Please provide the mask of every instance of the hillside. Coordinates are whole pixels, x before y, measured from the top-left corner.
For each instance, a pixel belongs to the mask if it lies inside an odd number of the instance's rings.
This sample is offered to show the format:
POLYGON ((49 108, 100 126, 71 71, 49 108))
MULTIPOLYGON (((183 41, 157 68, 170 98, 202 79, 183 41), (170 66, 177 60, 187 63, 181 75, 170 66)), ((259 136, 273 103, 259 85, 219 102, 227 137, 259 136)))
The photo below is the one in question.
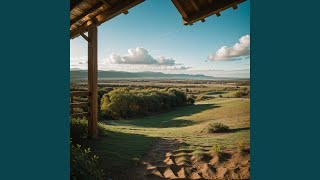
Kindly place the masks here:
MULTIPOLYGON (((127 79, 131 78, 134 79, 138 78, 149 79, 157 78, 158 79, 214 79, 214 77, 197 74, 198 75, 184 74, 167 74, 159 72, 134 72, 114 71, 98 71, 98 77, 100 80, 103 79, 112 79, 123 78, 127 79)), ((71 70, 70 73, 70 79, 73 80, 83 80, 87 79, 87 70, 71 70)))

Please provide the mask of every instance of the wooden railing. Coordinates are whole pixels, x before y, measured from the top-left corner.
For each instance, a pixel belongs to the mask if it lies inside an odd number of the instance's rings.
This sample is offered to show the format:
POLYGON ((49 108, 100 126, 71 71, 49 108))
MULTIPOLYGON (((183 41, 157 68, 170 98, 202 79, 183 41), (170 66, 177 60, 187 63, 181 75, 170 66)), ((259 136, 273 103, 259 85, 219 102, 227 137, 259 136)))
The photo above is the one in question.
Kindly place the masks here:
POLYGON ((89 109, 89 97, 92 95, 87 91, 73 91, 71 92, 70 93, 70 117, 72 118, 83 117, 87 117, 89 116, 89 112, 74 113, 74 108, 84 108, 89 109), (75 97, 84 97, 88 98, 86 102, 78 102, 80 101, 75 102, 75 97))

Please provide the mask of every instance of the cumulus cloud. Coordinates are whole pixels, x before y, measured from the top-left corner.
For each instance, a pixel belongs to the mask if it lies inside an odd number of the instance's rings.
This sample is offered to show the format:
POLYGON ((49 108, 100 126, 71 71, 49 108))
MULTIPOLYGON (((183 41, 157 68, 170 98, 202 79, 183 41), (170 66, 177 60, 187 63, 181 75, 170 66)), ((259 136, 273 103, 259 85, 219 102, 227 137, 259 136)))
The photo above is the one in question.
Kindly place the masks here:
POLYGON ((152 57, 148 52, 147 50, 143 48, 137 47, 138 48, 128 50, 128 55, 123 56, 116 54, 112 54, 107 58, 107 62, 111 63, 112 64, 135 64, 154 65, 164 65, 171 66, 175 65, 175 60, 171 58, 167 58, 163 56, 156 58, 152 57))
POLYGON ((214 53, 209 55, 208 58, 208 60, 215 61, 234 60, 239 59, 239 57, 245 56, 249 56, 250 54, 250 35, 245 35, 240 38, 238 43, 235 44, 231 47, 224 46, 214 53))
POLYGON ((166 58, 163 56, 156 58, 157 63, 163 65, 167 65, 171 66, 175 65, 175 60, 174 60, 171 58, 166 58))

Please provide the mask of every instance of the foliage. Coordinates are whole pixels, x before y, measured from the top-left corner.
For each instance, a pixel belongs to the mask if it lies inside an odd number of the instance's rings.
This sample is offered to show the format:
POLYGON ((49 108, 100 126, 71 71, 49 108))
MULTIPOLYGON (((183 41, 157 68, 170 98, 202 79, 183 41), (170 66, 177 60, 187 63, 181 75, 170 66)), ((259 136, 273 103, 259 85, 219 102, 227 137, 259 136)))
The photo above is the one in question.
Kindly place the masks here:
POLYGON ((70 151, 71 149, 70 156, 70 174, 71 178, 69 179, 77 179, 82 180, 80 179, 96 180, 103 179, 103 170, 101 170, 98 166, 98 156, 94 155, 92 155, 90 148, 84 149, 81 148, 81 144, 80 146, 79 144, 73 145, 71 141, 70 146, 70 151))
POLYGON ((229 127, 226 125, 222 123, 216 123, 212 124, 209 124, 208 128, 208 132, 213 133, 224 133, 229 131, 229 127))
POLYGON ((246 87, 242 87, 244 88, 241 88, 236 92, 234 96, 237 98, 247 97, 250 96, 250 90, 246 87))
POLYGON ((239 152, 243 151, 245 148, 244 142, 243 141, 239 141, 237 144, 237 145, 239 152))
POLYGON ((250 149, 247 149, 245 146, 245 145, 244 141, 239 141, 237 144, 238 151, 241 155, 245 155, 249 153, 250 151, 250 149))
POLYGON ((197 96, 196 100, 199 101, 207 100, 213 98, 210 96, 200 95, 198 96, 197 96))
POLYGON ((210 151, 214 154, 218 154, 222 152, 221 147, 219 145, 215 144, 215 146, 214 144, 210 151))
POLYGON ((188 97, 187 100, 187 104, 191 105, 195 103, 195 99, 191 97, 188 97))
POLYGON ((211 148, 210 152, 211 150, 211 153, 217 155, 219 158, 219 162, 223 162, 230 158, 231 156, 231 154, 222 151, 220 146, 216 144, 211 148))
MULTIPOLYGON (((87 137, 88 133, 88 120, 87 122, 86 118, 74 118, 70 120, 70 137, 74 139, 75 140, 87 137)), ((98 132, 100 136, 104 136, 106 135, 106 131, 103 126, 102 123, 98 123, 98 132)))
POLYGON ((147 115, 151 113, 165 111, 169 110, 175 107, 183 106, 187 104, 187 99, 185 93, 181 91, 175 89, 157 90, 131 90, 127 88, 120 88, 112 91, 104 95, 101 100, 101 110, 102 114, 106 117, 110 117, 116 119, 125 119, 131 117, 138 116, 147 115))

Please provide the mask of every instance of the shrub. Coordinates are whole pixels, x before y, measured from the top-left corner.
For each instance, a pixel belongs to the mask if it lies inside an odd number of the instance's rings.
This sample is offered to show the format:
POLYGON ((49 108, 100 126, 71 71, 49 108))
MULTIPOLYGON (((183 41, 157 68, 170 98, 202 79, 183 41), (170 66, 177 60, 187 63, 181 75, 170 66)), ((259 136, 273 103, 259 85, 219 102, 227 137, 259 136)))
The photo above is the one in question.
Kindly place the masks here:
POLYGON ((195 99, 191 97, 188 97, 187 100, 187 104, 191 105, 195 103, 195 99))
POLYGON ((229 131, 229 127, 228 126, 221 123, 216 123, 212 124, 209 124, 208 128, 208 132, 213 133, 224 133, 229 131))
POLYGON ((222 152, 221 149, 222 148, 218 145, 216 144, 211 148, 210 152, 211 150, 211 153, 216 154, 218 154, 222 152))
POLYGON ((245 147, 245 143, 243 141, 239 141, 237 144, 238 151, 241 155, 245 155, 249 153, 250 151, 250 149, 248 149, 245 147))
MULTIPOLYGON (((87 122, 86 118, 74 118, 70 120, 70 137, 75 140, 79 139, 86 138, 88 134, 88 120, 87 122)), ((98 123, 98 133, 100 136, 104 136, 106 135, 106 131, 101 123, 98 123)))
POLYGON ((219 97, 220 98, 224 97, 220 94, 219 97))
POLYGON ((220 146, 216 144, 211 148, 210 152, 213 154, 218 156, 219 158, 219 162, 223 162, 226 161, 226 160, 231 158, 231 154, 226 152, 224 152, 222 151, 220 146))
POLYGON ((250 90, 246 87, 242 87, 244 88, 240 88, 234 95, 234 97, 239 98, 246 97, 250 96, 250 90))
POLYGON ((131 117, 145 115, 156 112, 166 111, 171 109, 174 107, 183 106, 187 104, 187 99, 185 93, 181 91, 175 89, 157 90, 132 90, 125 88, 120 88, 112 91, 108 93, 103 95, 100 108, 103 116, 108 117, 115 119, 125 119, 131 117))
POLYGON ((199 101, 207 100, 213 97, 210 96, 200 95, 198 96, 197 96, 196 100, 199 101))
POLYGON ((104 173, 103 175, 103 170, 101 170, 98 166, 98 158, 97 156, 92 154, 90 148, 84 149, 81 148, 81 145, 78 144, 74 145, 70 141, 70 175, 70 179, 90 179, 94 180, 96 179, 98 180, 103 179, 104 173))

